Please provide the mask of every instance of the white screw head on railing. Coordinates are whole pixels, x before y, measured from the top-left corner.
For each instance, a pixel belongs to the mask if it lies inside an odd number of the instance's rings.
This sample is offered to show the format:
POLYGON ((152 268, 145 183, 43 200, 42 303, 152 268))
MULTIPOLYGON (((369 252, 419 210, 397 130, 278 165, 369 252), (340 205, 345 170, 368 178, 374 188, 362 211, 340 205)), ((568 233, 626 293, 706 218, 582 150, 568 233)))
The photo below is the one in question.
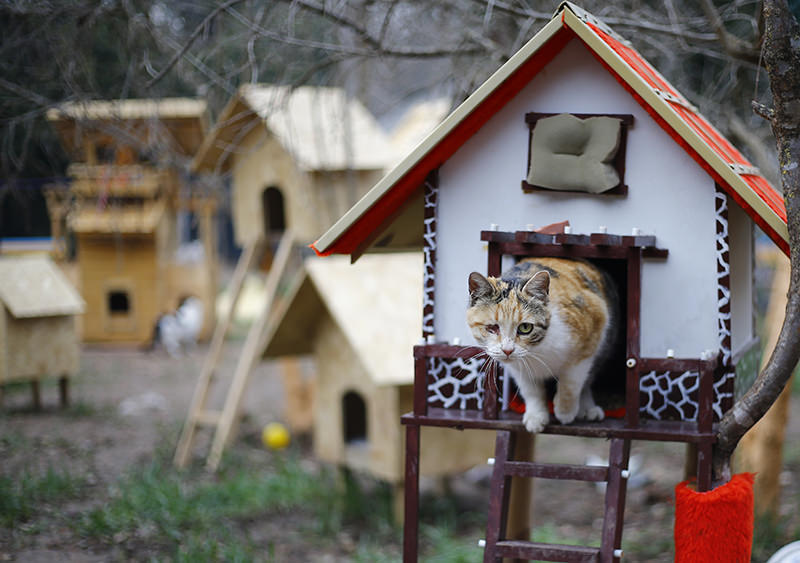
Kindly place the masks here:
POLYGON ((622 558, 624 553, 625 552, 621 549, 615 549, 613 553, 613 556, 616 558, 622 558))
POLYGON ((487 464, 490 465, 494 465, 495 463, 495 458, 492 457, 487 459, 487 464))
POLYGON ((637 363, 636 359, 634 358, 628 358, 626 362, 626 366, 631 369, 635 367, 637 363))
POLYGON ((486 543, 485 539, 482 539, 478 540, 478 546, 481 547, 485 547, 486 545, 486 543))
POLYGON ((628 479, 630 476, 630 471, 627 469, 625 469, 621 471, 621 477, 624 479, 628 479))

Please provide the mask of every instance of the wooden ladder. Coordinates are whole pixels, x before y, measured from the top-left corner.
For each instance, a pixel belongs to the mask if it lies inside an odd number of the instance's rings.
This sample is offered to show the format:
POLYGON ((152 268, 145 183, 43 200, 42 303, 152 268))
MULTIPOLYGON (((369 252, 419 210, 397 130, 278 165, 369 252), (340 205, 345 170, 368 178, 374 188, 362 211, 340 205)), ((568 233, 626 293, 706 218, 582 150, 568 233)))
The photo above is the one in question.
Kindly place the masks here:
POLYGON ((215 430, 206 465, 212 472, 218 467, 224 449, 234 432, 242 400, 250 374, 264 346, 264 338, 280 281, 287 267, 294 245, 294 238, 288 229, 282 236, 273 262, 270 268, 265 287, 266 299, 264 306, 249 331, 228 388, 222 410, 211 410, 206 407, 210 387, 214 380, 226 334, 230 326, 246 274, 262 258, 266 248, 266 242, 261 238, 246 245, 238 262, 230 284, 231 304, 215 328, 206 358, 195 388, 188 415, 176 448, 174 463, 179 468, 185 467, 189 461, 198 426, 212 426, 215 430))
POLYGON ((486 539, 479 542, 484 548, 484 563, 497 563, 503 558, 568 562, 594 562, 607 563, 618 562, 622 556, 621 541, 630 451, 630 440, 621 438, 611 438, 608 466, 591 466, 514 461, 516 432, 504 430, 497 433, 493 468, 491 480, 486 539), (538 543, 529 541, 505 539, 507 519, 512 477, 557 479, 607 483, 601 545, 597 547, 538 543))

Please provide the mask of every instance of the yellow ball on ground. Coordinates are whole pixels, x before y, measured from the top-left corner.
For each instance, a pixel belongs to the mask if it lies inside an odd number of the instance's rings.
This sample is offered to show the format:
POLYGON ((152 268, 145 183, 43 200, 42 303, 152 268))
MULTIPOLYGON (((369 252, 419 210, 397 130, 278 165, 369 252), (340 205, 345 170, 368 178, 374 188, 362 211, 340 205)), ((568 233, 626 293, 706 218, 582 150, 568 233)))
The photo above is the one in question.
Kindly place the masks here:
POLYGON ((283 424, 276 422, 268 423, 263 429, 262 434, 262 442, 267 447, 275 450, 282 449, 288 446, 290 442, 290 435, 288 430, 283 424))

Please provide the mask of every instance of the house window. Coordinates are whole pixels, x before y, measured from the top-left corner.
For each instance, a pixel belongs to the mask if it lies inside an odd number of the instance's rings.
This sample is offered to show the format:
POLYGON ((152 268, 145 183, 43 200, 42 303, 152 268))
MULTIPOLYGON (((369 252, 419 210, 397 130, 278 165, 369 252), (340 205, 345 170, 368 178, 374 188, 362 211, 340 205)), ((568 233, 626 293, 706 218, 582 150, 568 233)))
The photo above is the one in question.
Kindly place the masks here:
POLYGON ((554 191, 581 192, 599 195, 624 195, 628 192, 624 177, 627 130, 633 123, 633 116, 628 114, 561 114, 527 113, 526 120, 529 130, 528 160, 525 179, 522 183, 522 189, 527 193, 538 191, 554 191))
POLYGON ((108 292, 108 310, 111 315, 128 315, 130 312, 130 301, 128 292, 123 290, 113 290, 108 292))
POLYGON ((367 437, 366 405, 363 399, 359 393, 353 391, 349 391, 342 397, 343 433, 344 443, 347 445, 365 441, 367 437))

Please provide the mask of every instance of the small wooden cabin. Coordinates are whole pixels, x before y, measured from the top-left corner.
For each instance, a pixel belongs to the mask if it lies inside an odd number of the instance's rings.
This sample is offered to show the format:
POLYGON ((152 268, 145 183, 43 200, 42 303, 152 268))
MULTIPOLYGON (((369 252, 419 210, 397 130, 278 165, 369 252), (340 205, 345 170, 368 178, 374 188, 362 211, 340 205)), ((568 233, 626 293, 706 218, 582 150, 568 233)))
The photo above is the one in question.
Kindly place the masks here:
POLYGON ((273 239, 280 236, 286 228, 291 229, 299 242, 310 242, 322 231, 327 228, 380 178, 389 162, 391 152, 388 140, 372 115, 357 101, 338 88, 306 86, 295 88, 280 86, 247 84, 242 86, 220 114, 215 126, 203 141, 193 160, 193 171, 230 175, 232 186, 231 204, 236 243, 242 246, 260 236, 273 239))
POLYGON ((4 384, 19 382, 30 382, 33 387, 34 407, 41 407, 40 382, 49 377, 59 377, 62 406, 68 402, 68 378, 74 376, 79 368, 79 340, 76 328, 76 317, 85 311, 85 303, 77 291, 49 258, 41 256, 0 257, 0 402, 4 384))
POLYGON ((190 99, 165 99, 161 100, 122 100, 67 103, 49 111, 47 116, 73 160, 67 171, 72 181, 67 193, 50 192, 48 201, 55 233, 71 232, 75 236, 78 277, 87 308, 83 323, 83 340, 94 342, 146 343, 151 338, 155 321, 162 313, 174 311, 182 297, 193 295, 203 300, 205 313, 203 336, 208 335, 214 322, 217 272, 213 199, 197 193, 179 170, 187 164, 199 145, 207 126, 205 101, 190 99))
POLYGON ((738 381, 745 389, 757 363, 753 314, 753 237, 757 225, 786 253, 789 245, 783 198, 750 162, 618 34, 601 21, 571 3, 563 2, 551 21, 463 103, 449 117, 312 246, 320 255, 349 254, 355 260, 365 252, 417 246, 425 252, 425 294, 421 330, 431 343, 407 351, 416 358, 415 408, 402 419, 407 428, 406 560, 416 560, 416 493, 412 480, 426 444, 418 440, 420 428, 427 425, 498 430, 498 446, 486 543, 486 561, 500 556, 538 558, 550 553, 576 561, 583 556, 618 562, 627 465, 631 439, 685 442, 696 446, 698 489, 709 489, 714 424, 732 404, 738 381), (465 322, 468 274, 475 269, 497 276, 517 259, 528 256, 579 257, 593 261, 615 278, 622 297, 624 332, 615 365, 598 378, 613 383, 625 416, 596 423, 550 424, 544 432, 611 438, 610 466, 599 476, 586 471, 572 473, 574 478, 608 480, 602 547, 598 549, 516 545, 502 538, 505 484, 510 475, 565 477, 569 468, 531 464, 513 469, 506 463, 513 448, 513 433, 521 431, 520 414, 508 409, 508 384, 499 372, 481 378, 482 361, 478 358, 465 322))
MULTIPOLYGON (((267 334, 264 357, 311 355, 315 366, 315 401, 313 407, 312 439, 316 456, 323 461, 365 472, 401 488, 404 477, 403 463, 404 437, 398 418, 412 408, 413 386, 413 359, 408 352, 419 339, 419 311, 422 305, 422 255, 418 252, 366 256, 353 267, 345 257, 326 259, 310 258, 305 261, 305 273, 290 291, 267 334)), ((489 433, 461 433, 457 435, 442 429, 426 428, 422 440, 439 454, 425 458, 421 468, 422 475, 439 476, 459 472, 481 463, 491 454, 494 436, 489 433)))

